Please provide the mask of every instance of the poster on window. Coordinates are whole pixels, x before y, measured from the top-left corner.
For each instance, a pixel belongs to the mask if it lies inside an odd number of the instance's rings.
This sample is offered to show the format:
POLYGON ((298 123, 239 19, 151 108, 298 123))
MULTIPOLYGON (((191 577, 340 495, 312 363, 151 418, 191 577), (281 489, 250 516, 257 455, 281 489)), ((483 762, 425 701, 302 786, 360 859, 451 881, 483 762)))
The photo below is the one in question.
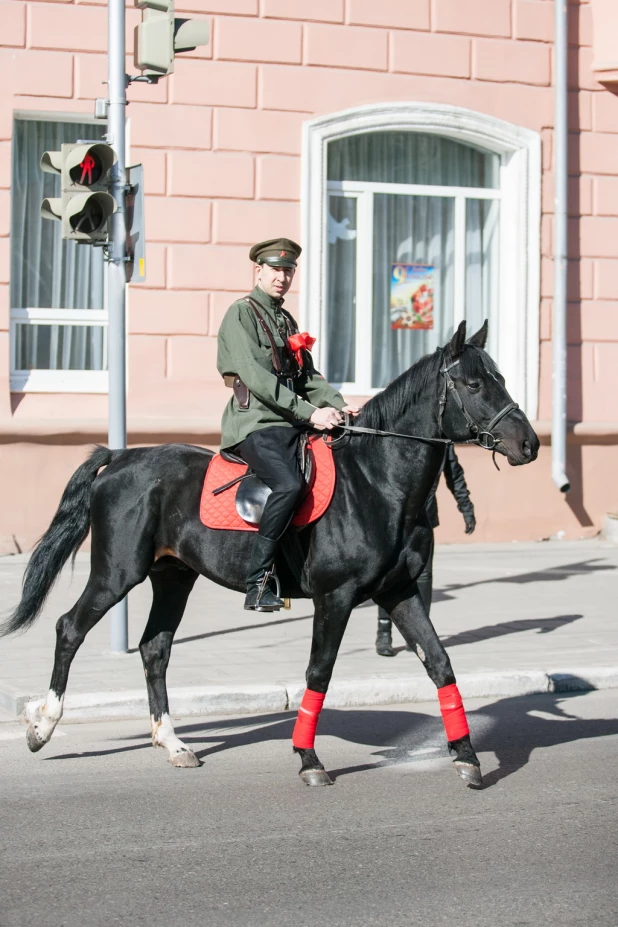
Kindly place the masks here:
POLYGON ((425 330, 433 328, 434 294, 434 266, 414 264, 392 263, 390 302, 390 313, 391 329, 421 329, 425 330))

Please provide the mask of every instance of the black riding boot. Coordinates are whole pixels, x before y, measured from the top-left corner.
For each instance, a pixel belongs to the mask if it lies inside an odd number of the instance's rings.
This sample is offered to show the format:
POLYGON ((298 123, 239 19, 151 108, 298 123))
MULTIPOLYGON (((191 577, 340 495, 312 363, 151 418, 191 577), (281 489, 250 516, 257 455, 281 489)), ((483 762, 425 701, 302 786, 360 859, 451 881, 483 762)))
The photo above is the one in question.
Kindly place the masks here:
POLYGON ((378 630, 376 640, 376 651, 378 655, 391 657, 395 655, 392 645, 392 622, 386 611, 380 608, 378 614, 378 630))
POLYGON ((254 547, 247 580, 247 593, 244 605, 245 610, 268 611, 280 610, 284 604, 283 600, 276 595, 274 589, 274 562, 278 541, 256 534, 254 547))

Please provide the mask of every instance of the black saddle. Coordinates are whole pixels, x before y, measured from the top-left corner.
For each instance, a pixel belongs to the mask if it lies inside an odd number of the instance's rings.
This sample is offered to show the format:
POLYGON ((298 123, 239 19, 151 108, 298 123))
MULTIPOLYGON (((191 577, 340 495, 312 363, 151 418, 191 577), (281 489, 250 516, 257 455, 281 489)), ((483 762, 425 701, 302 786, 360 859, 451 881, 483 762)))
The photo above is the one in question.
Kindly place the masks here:
MULTIPOLYGON (((243 520, 250 524, 259 525, 266 502, 271 492, 270 488, 258 478, 252 470, 248 468, 246 473, 215 491, 216 495, 239 482, 235 503, 237 512, 243 520)), ((307 441, 300 440, 299 449, 300 463, 305 483, 304 497, 312 486, 315 475, 314 455, 307 441)), ((240 457, 223 449, 220 454, 224 460, 246 466, 246 462, 240 457)))

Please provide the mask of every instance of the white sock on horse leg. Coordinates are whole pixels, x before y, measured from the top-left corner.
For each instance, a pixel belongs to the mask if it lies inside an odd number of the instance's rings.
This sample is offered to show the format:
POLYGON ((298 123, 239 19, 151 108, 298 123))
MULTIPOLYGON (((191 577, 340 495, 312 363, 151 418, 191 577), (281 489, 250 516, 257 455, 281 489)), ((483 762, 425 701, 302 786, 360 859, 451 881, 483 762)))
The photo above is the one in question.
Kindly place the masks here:
POLYGON ((50 739, 57 724, 61 718, 63 713, 63 709, 64 695, 59 696, 53 690, 49 690, 46 700, 42 705, 40 700, 28 703, 25 710, 25 714, 27 719, 34 728, 37 736, 40 740, 46 743, 50 739))

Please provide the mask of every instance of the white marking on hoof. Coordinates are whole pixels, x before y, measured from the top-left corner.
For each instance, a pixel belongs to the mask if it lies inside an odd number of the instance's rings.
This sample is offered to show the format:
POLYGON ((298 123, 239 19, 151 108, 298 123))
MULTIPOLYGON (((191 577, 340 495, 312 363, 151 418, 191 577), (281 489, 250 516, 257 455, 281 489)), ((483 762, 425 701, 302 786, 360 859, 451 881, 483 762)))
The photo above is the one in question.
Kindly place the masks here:
POLYGON ((177 737, 172 723, 169 714, 163 714, 160 720, 155 720, 151 715, 152 740, 154 748, 160 746, 166 748, 169 752, 169 762, 179 768, 195 768, 202 765, 194 752, 177 737))
POLYGON ((29 748, 33 753, 39 750, 50 740, 55 728, 62 716, 64 696, 58 696, 54 691, 50 690, 45 701, 41 699, 28 702, 25 708, 25 718, 28 723, 27 742, 29 748))

